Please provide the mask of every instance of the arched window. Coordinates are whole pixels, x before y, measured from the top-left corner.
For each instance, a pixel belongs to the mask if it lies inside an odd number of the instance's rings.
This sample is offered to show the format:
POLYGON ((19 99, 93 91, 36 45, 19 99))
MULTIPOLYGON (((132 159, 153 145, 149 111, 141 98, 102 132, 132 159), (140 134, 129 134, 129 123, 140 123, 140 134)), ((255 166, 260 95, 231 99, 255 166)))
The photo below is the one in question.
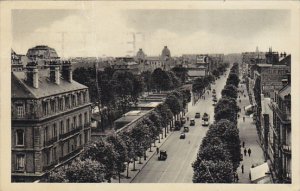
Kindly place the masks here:
POLYGON ((16 145, 19 146, 24 146, 24 130, 20 129, 19 129, 17 130, 16 131, 16 145))

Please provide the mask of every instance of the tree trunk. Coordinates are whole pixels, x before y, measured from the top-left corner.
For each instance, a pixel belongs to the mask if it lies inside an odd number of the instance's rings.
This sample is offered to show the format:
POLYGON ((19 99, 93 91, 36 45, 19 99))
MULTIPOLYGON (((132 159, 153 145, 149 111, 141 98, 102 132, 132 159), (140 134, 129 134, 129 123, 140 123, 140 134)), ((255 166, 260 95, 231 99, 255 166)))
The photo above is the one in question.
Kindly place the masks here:
POLYGON ((133 171, 137 170, 135 168, 135 159, 133 159, 133 171))
POLYGON ((121 175, 119 171, 118 173, 119 183, 121 183, 121 178, 120 177, 121 175))
POLYGON ((129 178, 129 166, 130 162, 127 162, 127 173, 126 178, 129 178))
POLYGON ((165 128, 165 138, 167 135, 167 125, 165 128))
POLYGON ((141 157, 139 157, 139 164, 142 164, 141 159, 141 157))

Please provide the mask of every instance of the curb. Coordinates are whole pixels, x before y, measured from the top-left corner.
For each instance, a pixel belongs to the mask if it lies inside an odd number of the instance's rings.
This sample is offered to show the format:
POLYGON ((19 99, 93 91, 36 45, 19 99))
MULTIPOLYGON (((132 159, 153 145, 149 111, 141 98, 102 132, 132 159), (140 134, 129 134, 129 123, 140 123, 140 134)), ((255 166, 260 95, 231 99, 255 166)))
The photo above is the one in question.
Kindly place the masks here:
MULTIPOLYGON (((140 172, 146 165, 155 154, 155 153, 154 151, 152 155, 148 157, 148 160, 144 162, 144 164, 139 170, 133 177, 130 181, 129 183, 133 183, 132 182, 140 172)), ((164 144, 167 140, 173 133, 175 131, 171 131, 173 132, 169 132, 171 133, 165 138, 163 143, 157 148, 160 148, 163 144, 164 146, 164 144)))

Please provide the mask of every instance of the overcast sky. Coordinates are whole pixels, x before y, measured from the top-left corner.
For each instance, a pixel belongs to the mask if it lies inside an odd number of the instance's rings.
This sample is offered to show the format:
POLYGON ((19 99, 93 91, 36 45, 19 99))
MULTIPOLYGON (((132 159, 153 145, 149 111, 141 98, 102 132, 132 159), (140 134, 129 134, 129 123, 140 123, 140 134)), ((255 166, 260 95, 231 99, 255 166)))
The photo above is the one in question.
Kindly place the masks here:
POLYGON ((67 57, 72 56, 124 56, 134 50, 131 43, 133 40, 133 33, 135 33, 135 41, 136 47, 135 51, 142 47, 147 55, 159 55, 166 44, 169 48, 172 55, 178 55, 192 53, 229 53, 247 51, 254 51, 257 45, 261 51, 266 51, 269 46, 273 46, 273 50, 290 52, 289 45, 291 41, 290 37, 291 17, 289 10, 131 10, 105 9, 84 11, 76 10, 15 10, 12 12, 13 40, 13 49, 18 53, 26 54, 27 50, 35 45, 44 44, 56 49, 59 55, 67 57))

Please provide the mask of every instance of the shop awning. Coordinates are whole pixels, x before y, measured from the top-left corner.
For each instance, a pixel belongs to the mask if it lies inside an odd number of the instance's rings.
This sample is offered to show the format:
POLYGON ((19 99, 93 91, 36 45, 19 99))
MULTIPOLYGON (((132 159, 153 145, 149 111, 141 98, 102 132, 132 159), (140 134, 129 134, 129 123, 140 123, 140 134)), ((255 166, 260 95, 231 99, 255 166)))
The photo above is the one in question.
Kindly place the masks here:
POLYGON ((260 165, 250 169, 251 177, 251 182, 253 183, 262 184, 266 183, 270 183, 271 181, 270 173, 268 163, 267 165, 267 162, 260 165))
POLYGON ((245 107, 245 109, 246 111, 251 110, 252 110, 253 106, 254 105, 249 105, 245 107))

